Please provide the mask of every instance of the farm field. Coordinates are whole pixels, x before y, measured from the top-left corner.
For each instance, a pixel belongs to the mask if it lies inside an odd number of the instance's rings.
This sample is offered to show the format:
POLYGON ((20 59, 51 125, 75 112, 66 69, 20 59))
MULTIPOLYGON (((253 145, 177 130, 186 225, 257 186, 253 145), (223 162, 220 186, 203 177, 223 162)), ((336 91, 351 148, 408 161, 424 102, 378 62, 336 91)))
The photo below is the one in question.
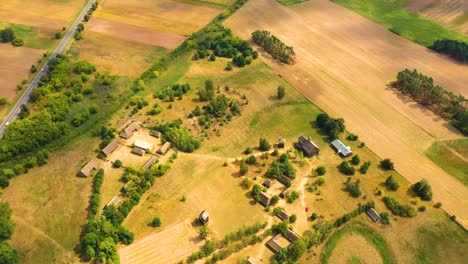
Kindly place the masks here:
POLYGON ((421 72, 434 78, 435 82, 456 93, 468 94, 462 83, 468 82, 465 66, 461 66, 410 41, 393 34, 382 27, 346 9, 328 1, 311 1, 286 7, 272 0, 260 0, 249 2, 225 23, 244 39, 248 39, 253 31, 260 29, 268 30, 295 49, 297 56, 297 63, 292 66, 279 65, 265 55, 261 56, 264 61, 319 107, 333 116, 344 117, 350 130, 358 134, 365 143, 379 156, 383 158, 388 157, 395 161, 397 170, 412 183, 426 177, 432 184, 436 200, 440 200, 449 213, 457 215, 457 219, 466 226, 468 222, 468 215, 465 209, 468 199, 468 191, 464 185, 437 166, 424 155, 424 151, 436 140, 447 140, 463 137, 445 121, 419 105, 389 89, 388 84, 395 79, 396 74, 405 68, 416 68, 421 72), (266 10, 262 14, 258 14, 257 10, 266 10), (339 16, 340 20, 330 19, 339 16), (281 22, 288 20, 287 25, 281 22))
POLYGON ((419 13, 423 16, 436 21, 449 27, 456 29, 465 34, 468 34, 468 2, 461 0, 413 0, 408 2, 405 6, 410 11, 419 13))
POLYGON ((14 32, 16 36, 24 41, 24 47, 31 48, 46 50, 52 50, 58 42, 58 40, 54 39, 54 35, 55 31, 53 29, 43 28, 38 28, 38 27, 19 24, 14 24, 3 21, 0 20, 0 29, 10 27, 14 32))
POLYGON ((129 76, 133 77, 137 76, 147 68, 153 61, 167 53, 166 49, 160 47, 154 46, 139 42, 115 37, 105 34, 94 32, 88 29, 83 33, 84 39, 73 44, 69 51, 72 56, 78 57, 82 60, 86 60, 96 65, 100 71, 118 75, 129 76))
MULTIPOLYGON (((132 0, 128 1, 110 0, 105 0, 100 3, 100 6, 93 16, 112 21, 123 23, 148 29, 148 30, 165 32, 183 36, 186 36, 196 31, 204 26, 223 10, 222 6, 216 8, 200 4, 204 1, 186 1, 164 0, 155 1, 149 0, 132 0)), ((226 0, 221 3, 228 3, 226 0)), ((214 1, 205 1, 209 3, 214 1)))

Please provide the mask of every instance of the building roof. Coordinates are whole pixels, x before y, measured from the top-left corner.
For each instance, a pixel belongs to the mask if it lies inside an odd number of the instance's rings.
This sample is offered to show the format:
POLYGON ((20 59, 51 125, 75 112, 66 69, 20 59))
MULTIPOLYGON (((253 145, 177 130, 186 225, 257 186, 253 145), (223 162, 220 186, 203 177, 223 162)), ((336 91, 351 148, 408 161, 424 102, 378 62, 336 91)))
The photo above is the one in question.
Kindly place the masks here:
POLYGON ((138 123, 134 122, 129 125, 129 126, 122 130, 119 136, 126 139, 130 138, 133 134, 134 132, 140 129, 140 125, 138 123))
POLYGON ((149 134, 152 136, 157 138, 161 137, 162 133, 161 135, 161 132, 157 131, 153 131, 149 134))
POLYGON ((300 238, 300 236, 292 230, 288 228, 284 234, 284 237, 290 241, 291 242, 293 242, 300 238))
POLYGON ((290 191, 288 186, 287 188, 286 188, 280 193, 280 197, 282 198, 286 198, 288 195, 290 191))
POLYGON ((136 140, 134 144, 134 146, 144 150, 151 150, 153 147, 154 146, 150 143, 140 140, 136 140))
POLYGON ((282 248, 276 241, 281 235, 282 234, 277 234, 266 243, 267 246, 272 249, 275 253, 279 252, 282 248))
POLYGON ((137 147, 133 147, 133 148, 131 152, 137 155, 144 156, 146 153, 147 152, 143 149, 137 147))
POLYGON ((270 202, 270 198, 271 199, 269 195, 263 192, 260 192, 259 195, 261 204, 265 205, 263 206, 268 206, 270 202))
POLYGON ((281 183, 286 186, 288 186, 288 183, 291 183, 291 180, 287 177, 283 175, 280 176, 276 179, 281 183))
POLYGON ((270 188, 272 183, 272 181, 268 179, 265 181, 264 181, 262 185, 268 188, 270 188))
POLYGON ((155 163, 156 163, 157 159, 156 157, 152 156, 151 156, 147 162, 142 166, 142 169, 147 170, 155 163))
POLYGON ((311 155, 318 152, 320 149, 312 140, 308 139, 303 136, 300 136, 298 139, 298 147, 302 149, 303 151, 309 153, 307 154, 311 155))
POLYGON ((374 208, 371 208, 366 211, 366 212, 369 217, 375 222, 376 222, 376 223, 381 221, 382 219, 381 217, 374 208))
POLYGON ((105 155, 106 156, 110 155, 118 146, 118 144, 116 140, 114 140, 107 145, 107 146, 102 149, 101 153, 105 155))
POLYGON ((165 154, 170 147, 171 147, 171 143, 169 142, 164 143, 160 148, 159 148, 157 152, 161 154, 165 154))
POLYGON ((277 214, 276 215, 277 217, 284 221, 284 220, 288 220, 289 219, 289 215, 283 210, 282 210, 277 214))
POLYGON ((256 260, 252 257, 249 256, 247 260, 247 264, 256 264, 256 260))
POLYGON ((204 210, 200 213, 199 218, 204 220, 206 221, 209 217, 209 215, 207 211, 205 210, 204 210))
POLYGON ((337 139, 336 139, 331 142, 331 144, 336 150, 338 152, 336 153, 344 157, 346 157, 353 154, 352 153, 351 148, 348 146, 347 146, 339 140, 337 139))
POLYGON ((107 207, 113 204, 113 205, 117 205, 120 201, 120 198, 118 196, 114 196, 109 202, 106 206, 107 207))
POLYGON ((79 172, 79 175, 83 177, 89 177, 93 171, 99 167, 99 163, 97 161, 93 160, 92 160, 86 164, 79 172))

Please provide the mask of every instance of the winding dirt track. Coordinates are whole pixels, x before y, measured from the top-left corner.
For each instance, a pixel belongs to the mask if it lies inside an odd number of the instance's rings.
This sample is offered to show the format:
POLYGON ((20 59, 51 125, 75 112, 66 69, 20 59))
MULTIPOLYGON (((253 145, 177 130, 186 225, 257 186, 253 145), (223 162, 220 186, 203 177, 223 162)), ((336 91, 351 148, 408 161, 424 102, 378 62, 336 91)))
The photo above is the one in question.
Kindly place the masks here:
POLYGON ((452 91, 468 96, 468 67, 460 65, 440 55, 431 52, 425 48, 392 33, 386 29, 344 8, 326 0, 313 0, 287 7, 280 5, 274 0, 250 0, 227 21, 226 25, 243 38, 247 39, 254 30, 267 29, 295 49, 297 56, 297 63, 292 66, 279 65, 262 53, 262 59, 314 103, 333 116, 344 117, 349 130, 359 134, 361 140, 382 158, 390 158, 395 162, 397 170, 412 183, 426 177, 432 185, 436 201, 441 201, 448 213, 457 215, 457 219, 466 227, 468 223, 468 191, 466 187, 437 166, 424 155, 424 151, 436 140, 456 139, 463 137, 445 121, 419 105, 401 96, 388 88, 388 84, 395 79, 397 72, 405 68, 415 69, 434 78, 435 82, 452 91))

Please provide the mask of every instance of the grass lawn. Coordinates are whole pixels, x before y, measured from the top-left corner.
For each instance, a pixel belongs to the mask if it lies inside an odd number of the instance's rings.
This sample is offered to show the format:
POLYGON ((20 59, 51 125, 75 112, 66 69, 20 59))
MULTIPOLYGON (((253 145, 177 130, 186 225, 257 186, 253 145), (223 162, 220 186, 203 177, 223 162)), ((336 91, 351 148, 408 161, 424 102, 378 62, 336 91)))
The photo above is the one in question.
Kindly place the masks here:
MULTIPOLYGON (((353 233, 358 234, 364 237, 371 245, 377 249, 381 257, 382 262, 385 264, 397 263, 393 252, 389 245, 384 237, 375 230, 367 226, 360 222, 355 221, 348 224, 344 227, 340 229, 330 236, 326 243, 322 252, 320 260, 322 264, 328 263, 328 261, 334 249, 340 240, 343 236, 349 233, 353 233)), ((353 261, 352 263, 361 263, 353 261)))
POLYGON ((432 146, 425 152, 426 156, 448 173, 456 178, 466 186, 468 186, 468 164, 467 160, 468 154, 468 139, 460 139, 460 140, 437 142, 434 142, 432 146))
POLYGON ((437 40, 442 39, 453 39, 468 42, 468 36, 465 35, 457 31, 446 28, 438 23, 424 18, 417 14, 413 13, 397 5, 391 3, 396 1, 382 0, 331 0, 334 2, 354 11, 359 14, 369 19, 386 27, 393 32, 424 46, 429 47, 437 40))
POLYGON ((0 29, 8 27, 12 28, 15 33, 17 37, 23 39, 25 47, 38 49, 42 49, 51 51, 55 47, 58 42, 53 36, 55 32, 49 29, 39 28, 38 27, 19 24, 15 24, 0 20, 0 29))

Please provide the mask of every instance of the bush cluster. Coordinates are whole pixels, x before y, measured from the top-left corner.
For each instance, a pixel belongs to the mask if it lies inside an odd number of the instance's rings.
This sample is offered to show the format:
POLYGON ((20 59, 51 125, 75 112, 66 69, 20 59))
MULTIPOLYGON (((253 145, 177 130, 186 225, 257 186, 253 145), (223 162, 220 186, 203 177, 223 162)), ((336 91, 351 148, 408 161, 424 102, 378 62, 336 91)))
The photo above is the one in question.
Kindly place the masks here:
POLYGON ((401 216, 404 217, 412 217, 416 215, 416 211, 415 210, 412 206, 408 205, 401 205, 397 200, 392 197, 388 196, 384 196, 383 200, 388 209, 395 215, 401 216))
POLYGON ((178 99, 182 99, 183 95, 187 93, 191 88, 189 84, 175 84, 170 87, 157 91, 152 97, 157 98, 163 101, 168 101, 172 102, 177 97, 178 99))
POLYGON ((263 30, 258 30, 252 33, 252 38, 253 42, 262 47, 266 51, 275 59, 281 62, 288 64, 293 64, 295 60, 295 53, 293 48, 283 43, 280 39, 273 35, 269 31, 263 30))
POLYGON ((280 177, 281 176, 285 176, 291 180, 295 179, 296 175, 296 171, 289 161, 288 155, 286 154, 282 154, 279 158, 278 160, 273 161, 271 165, 266 172, 265 175, 270 178, 276 179, 280 177))
POLYGON ((352 166, 346 161, 342 161, 338 166, 339 171, 344 174, 350 176, 355 174, 355 168, 352 166))
POLYGON ((201 140, 194 137, 189 132, 186 128, 181 126, 181 122, 182 121, 178 120, 167 124, 162 124, 155 127, 154 130, 161 132, 164 140, 170 142, 181 151, 190 153, 198 149, 201 145, 201 140))
POLYGON ((432 189, 428 182, 426 180, 422 180, 412 185, 411 189, 415 192, 418 197, 425 201, 429 201, 432 200, 432 189))
POLYGON ((340 118, 334 119, 327 115, 329 114, 321 113, 323 114, 319 114, 316 118, 317 125, 324 133, 328 135, 329 138, 333 140, 338 138, 339 134, 345 131, 344 119, 340 118))
POLYGON ((360 188, 360 181, 359 179, 357 180, 353 183, 351 180, 351 178, 348 178, 346 183, 345 184, 345 190, 350 193, 351 196, 356 198, 362 195, 360 188))
POLYGON ((468 43, 461 41, 445 39, 441 40, 436 40, 430 48, 440 53, 446 54, 459 61, 463 63, 468 63, 468 43))

